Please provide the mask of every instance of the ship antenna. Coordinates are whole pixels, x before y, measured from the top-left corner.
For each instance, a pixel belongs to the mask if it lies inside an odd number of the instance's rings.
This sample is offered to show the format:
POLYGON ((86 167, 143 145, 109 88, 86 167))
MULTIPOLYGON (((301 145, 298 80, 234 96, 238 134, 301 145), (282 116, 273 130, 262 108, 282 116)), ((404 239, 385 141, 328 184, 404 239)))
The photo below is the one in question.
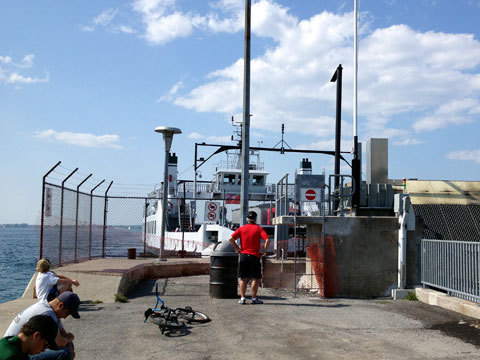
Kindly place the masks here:
POLYGON ((273 148, 274 148, 280 144, 281 145, 280 149, 280 153, 283 154, 285 149, 284 145, 287 145, 288 147, 288 148, 292 149, 289 145, 284 139, 284 134, 285 128, 283 123, 282 122, 281 131, 281 141, 278 142, 273 148))

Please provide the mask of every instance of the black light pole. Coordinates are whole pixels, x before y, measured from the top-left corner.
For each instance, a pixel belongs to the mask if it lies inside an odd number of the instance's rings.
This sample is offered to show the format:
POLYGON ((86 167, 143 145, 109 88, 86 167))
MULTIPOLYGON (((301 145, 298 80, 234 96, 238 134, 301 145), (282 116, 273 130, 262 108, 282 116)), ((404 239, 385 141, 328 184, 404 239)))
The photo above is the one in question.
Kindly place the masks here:
POLYGON ((245 29, 244 52, 244 83, 243 106, 242 138, 241 151, 242 174, 241 193, 241 225, 246 224, 246 217, 248 210, 249 186, 249 151, 250 114, 250 52, 251 30, 251 0, 246 0, 245 9, 245 29))
MULTIPOLYGON (((334 185, 336 191, 339 187, 340 177, 340 165, 341 137, 341 116, 342 94, 342 68, 341 64, 339 64, 330 82, 336 82, 336 116, 335 139, 335 151, 334 174, 335 176, 334 181, 334 185)), ((338 208, 339 201, 336 197, 332 205, 334 210, 338 208)))

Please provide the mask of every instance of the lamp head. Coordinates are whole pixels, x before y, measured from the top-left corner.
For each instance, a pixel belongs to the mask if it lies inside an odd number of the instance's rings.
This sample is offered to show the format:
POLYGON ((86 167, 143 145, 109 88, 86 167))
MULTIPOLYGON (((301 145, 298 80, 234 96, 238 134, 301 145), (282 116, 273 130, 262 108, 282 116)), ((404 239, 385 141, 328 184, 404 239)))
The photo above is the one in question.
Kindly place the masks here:
POLYGON ((178 128, 162 126, 159 126, 154 129, 155 132, 163 134, 164 142, 166 151, 169 152, 170 150, 173 137, 174 134, 180 134, 183 132, 178 128))

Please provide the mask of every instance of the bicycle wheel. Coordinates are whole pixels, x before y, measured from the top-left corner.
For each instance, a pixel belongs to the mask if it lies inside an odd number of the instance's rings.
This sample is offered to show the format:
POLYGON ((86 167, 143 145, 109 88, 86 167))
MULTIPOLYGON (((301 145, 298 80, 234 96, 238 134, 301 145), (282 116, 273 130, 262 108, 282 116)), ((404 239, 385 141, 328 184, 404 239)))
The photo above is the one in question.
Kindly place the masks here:
POLYGON ((185 326, 185 323, 180 321, 179 323, 178 319, 174 318, 168 320, 164 317, 160 315, 150 315, 149 320, 150 318, 150 321, 159 326, 161 330, 168 329, 179 329, 185 326))
POLYGON ((210 318, 205 314, 201 312, 193 310, 191 307, 187 307, 183 308, 179 308, 175 310, 175 312, 179 318, 186 320, 189 322, 205 323, 210 321, 210 318))

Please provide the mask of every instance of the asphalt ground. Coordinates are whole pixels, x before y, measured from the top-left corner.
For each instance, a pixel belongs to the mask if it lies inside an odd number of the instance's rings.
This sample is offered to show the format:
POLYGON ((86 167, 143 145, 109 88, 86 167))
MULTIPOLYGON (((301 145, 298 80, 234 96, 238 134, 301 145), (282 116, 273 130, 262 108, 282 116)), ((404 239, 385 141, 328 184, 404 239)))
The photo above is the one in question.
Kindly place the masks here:
POLYGON ((158 280, 160 292, 167 306, 175 308, 189 305, 208 314, 212 321, 205 324, 187 324, 183 331, 162 334, 156 324, 143 322, 145 309, 155 306, 154 281, 143 281, 130 295, 127 303, 94 304, 82 302, 80 310, 81 319, 77 320, 70 317, 63 322, 66 329, 75 335, 76 359, 170 359, 174 358, 191 359, 248 359, 252 358, 279 359, 480 359, 480 338, 479 321, 454 312, 415 301, 383 299, 320 299, 317 295, 299 294, 295 298, 292 291, 269 289, 259 289, 259 297, 264 301, 263 305, 239 305, 236 299, 214 299, 209 296, 209 275, 158 280))

